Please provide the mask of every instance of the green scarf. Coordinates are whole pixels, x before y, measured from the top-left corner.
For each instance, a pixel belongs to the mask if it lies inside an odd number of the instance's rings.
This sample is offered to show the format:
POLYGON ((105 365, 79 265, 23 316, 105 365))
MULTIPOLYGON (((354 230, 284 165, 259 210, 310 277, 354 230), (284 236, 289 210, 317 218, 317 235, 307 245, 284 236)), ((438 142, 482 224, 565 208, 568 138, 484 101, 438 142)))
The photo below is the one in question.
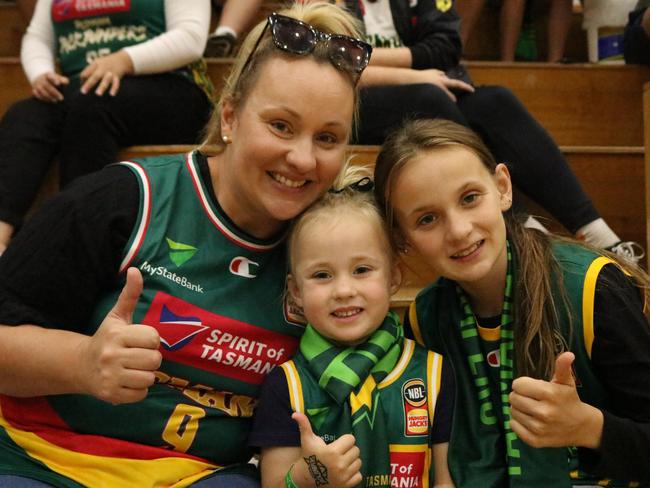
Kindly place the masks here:
MULTIPOLYGON (((332 399, 339 411, 335 417, 338 424, 335 430, 342 433, 352 433, 361 452, 363 482, 358 486, 365 486, 366 475, 390 475, 389 443, 380 392, 377 386, 394 368, 402 352, 403 338, 403 328, 396 313, 389 312, 382 324, 367 341, 359 345, 345 348, 332 344, 315 330, 312 326, 308 325, 300 343, 300 352, 305 358, 309 372, 318 380, 319 385, 332 399)), ((313 424, 317 420, 313 418, 315 413, 307 412, 313 424)))
POLYGON ((498 370, 487 365, 478 331, 477 322, 465 292, 456 284, 456 291, 461 307, 460 332, 461 339, 460 352, 466 357, 465 370, 465 385, 474 391, 468 395, 476 400, 461 401, 468 410, 477 409, 480 430, 475 430, 474 435, 480 434, 482 445, 491 446, 490 452, 493 458, 483 460, 484 464, 497 466, 503 463, 498 453, 504 453, 507 470, 503 473, 502 484, 511 488, 530 486, 530 472, 542 473, 549 482, 548 486, 558 487, 570 485, 568 474, 568 457, 566 449, 536 449, 528 446, 520 440, 510 427, 511 411, 509 400, 509 393, 512 388, 512 381, 515 376, 513 318, 513 258, 509 242, 507 242, 507 256, 508 262, 501 317, 499 354, 500 364, 498 370))
POLYGON ((491 383, 500 385, 498 395, 489 394, 495 389, 484 390, 478 395, 481 401, 480 414, 481 423, 488 426, 493 425, 495 430, 499 429, 497 423, 501 424, 506 439, 506 454, 509 476, 517 476, 521 475, 519 440, 510 427, 510 421, 511 415, 509 397, 514 376, 514 363, 512 359, 513 344, 512 315, 513 304, 512 295, 512 255, 509 244, 506 240, 507 254, 507 270, 500 324, 500 342, 499 349, 500 361, 498 381, 491 380, 480 341, 476 318, 470 307, 468 299, 464 291, 457 284, 456 289, 459 297, 462 313, 460 326, 462 341, 462 348, 466 354, 473 380, 473 384, 480 388, 486 386, 491 383), (496 402, 498 407, 494 408, 496 402))

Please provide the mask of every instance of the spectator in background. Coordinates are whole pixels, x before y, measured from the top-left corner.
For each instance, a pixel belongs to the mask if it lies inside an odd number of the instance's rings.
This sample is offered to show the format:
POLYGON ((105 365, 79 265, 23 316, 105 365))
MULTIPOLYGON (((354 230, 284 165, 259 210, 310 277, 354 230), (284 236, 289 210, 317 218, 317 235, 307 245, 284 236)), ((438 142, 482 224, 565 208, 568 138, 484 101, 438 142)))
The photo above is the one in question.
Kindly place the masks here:
MULTIPOLYGON (((361 107, 356 142, 362 144, 381 144, 387 135, 406 118, 444 118, 475 129, 499 160, 507 162, 516 186, 550 213, 574 235, 597 247, 608 248, 638 262, 644 251, 637 243, 623 242, 601 217, 569 166, 555 142, 510 90, 501 86, 470 86, 468 75, 459 64, 461 49, 459 30, 460 20, 450 0, 420 0, 414 3, 407 0, 347 0, 346 4, 364 23, 367 39, 374 47, 370 64, 361 78, 361 107)), ((527 225, 543 228, 538 222, 529 217, 527 225)))
POLYGON ((133 0, 121 6, 95 7, 90 3, 87 8, 77 9, 77 2, 55 2, 51 0, 38 0, 35 11, 22 43, 21 60, 34 96, 10 106, 0 123, 0 180, 3 186, 0 196, 0 253, 5 249, 15 229, 20 226, 54 158, 60 161, 60 182, 63 187, 79 176, 96 170, 116 160, 119 148, 136 144, 194 144, 211 111, 212 85, 207 77, 201 57, 208 33, 209 1, 185 2, 181 0, 133 0))
MULTIPOLYGON (((547 42, 548 46, 547 62, 560 62, 564 57, 565 46, 571 24, 572 12, 572 0, 546 0, 549 5, 547 42)), ((522 26, 525 5, 527 0, 502 0, 500 12, 500 55, 502 61, 515 61, 515 54, 517 43, 522 26)), ((464 47, 466 46, 487 0, 456 0, 457 9, 462 20, 461 27, 461 36, 464 47)))
POLYGON ((263 0, 226 0, 220 12, 218 25, 214 32, 209 36, 204 54, 207 57, 229 57, 234 55, 238 39, 247 29, 257 14, 263 0))
POLYGON ((641 64, 650 65, 650 0, 640 0, 635 8, 629 15, 629 20, 625 30, 624 39, 624 55, 626 63, 631 64, 641 64))

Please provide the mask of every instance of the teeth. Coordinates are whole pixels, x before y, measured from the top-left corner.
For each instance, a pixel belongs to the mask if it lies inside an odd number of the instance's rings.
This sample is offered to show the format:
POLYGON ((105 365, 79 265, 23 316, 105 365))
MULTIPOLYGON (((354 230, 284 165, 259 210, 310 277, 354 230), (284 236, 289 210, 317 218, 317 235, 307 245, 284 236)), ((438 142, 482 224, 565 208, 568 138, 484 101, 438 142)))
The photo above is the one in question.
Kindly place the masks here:
POLYGON ((342 318, 349 317, 358 313, 362 310, 360 309, 353 309, 355 310, 337 311, 333 312, 333 314, 337 317, 342 318))
POLYGON ((298 188, 304 186, 306 182, 306 180, 297 181, 291 180, 281 175, 273 173, 272 176, 275 180, 276 181, 288 187, 293 188, 298 188))
POLYGON ((479 241, 469 248, 465 250, 453 255, 452 257, 457 258, 461 258, 471 254, 472 253, 479 247, 482 241, 479 241))

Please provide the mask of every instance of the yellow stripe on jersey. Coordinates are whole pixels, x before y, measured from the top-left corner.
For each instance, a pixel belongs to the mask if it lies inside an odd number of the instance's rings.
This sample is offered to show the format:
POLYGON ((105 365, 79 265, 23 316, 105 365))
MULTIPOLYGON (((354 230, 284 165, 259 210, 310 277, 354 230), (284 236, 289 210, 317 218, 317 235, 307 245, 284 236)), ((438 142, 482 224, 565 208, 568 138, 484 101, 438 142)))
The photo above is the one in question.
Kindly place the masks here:
POLYGON ((427 371, 428 381, 427 388, 428 402, 429 416, 432 426, 434 420, 435 410, 437 399, 441 386, 441 379, 443 360, 443 356, 432 351, 428 351, 427 356, 427 371))
POLYGON ((300 378, 296 369, 294 361, 291 360, 280 365, 284 372, 286 377, 289 391, 291 406, 295 412, 305 413, 303 392, 300 378))
POLYGON ((416 302, 414 300, 409 307, 409 320, 413 334, 415 338, 417 343, 424 346, 424 343, 421 331, 419 322, 417 316, 416 302))
POLYGON ((601 256, 593 261, 589 267, 585 276, 585 280, 583 288, 582 310, 583 322, 583 335, 585 348, 589 358, 591 359, 593 343, 595 335, 594 330, 594 312, 595 290, 598 276, 603 267, 607 264, 614 263, 611 259, 601 256))
POLYGON ((403 344, 402 353, 397 363, 391 372, 382 380, 378 386, 381 389, 387 387, 399 378, 406 368, 412 357, 415 347, 415 342, 409 339, 405 338, 403 344))
POLYGON ((219 466, 192 459, 177 457, 168 457, 146 460, 141 460, 93 455, 71 451, 51 443, 33 433, 15 428, 6 421, 0 412, 0 427, 4 428, 11 440, 25 451, 33 458, 45 464, 48 468, 85 486, 119 487, 130 486, 163 486, 173 488, 183 488, 214 472, 219 466))

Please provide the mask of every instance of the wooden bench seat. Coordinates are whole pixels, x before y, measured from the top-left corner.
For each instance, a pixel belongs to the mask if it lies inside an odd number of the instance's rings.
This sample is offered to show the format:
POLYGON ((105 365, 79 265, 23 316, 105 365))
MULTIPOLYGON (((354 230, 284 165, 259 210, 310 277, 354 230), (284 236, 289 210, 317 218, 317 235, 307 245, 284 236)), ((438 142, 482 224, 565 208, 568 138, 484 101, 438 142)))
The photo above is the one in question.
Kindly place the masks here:
MULTIPOLYGON (((643 123, 642 100, 643 82, 650 80, 650 68, 637 66, 575 65, 550 65, 543 63, 519 63, 471 62, 468 65, 470 73, 477 84, 499 84, 510 88, 561 146, 643 146, 643 123)), ((18 58, 0 58, 0 114, 4 113, 12 102, 30 96, 30 88, 24 76, 18 58)), ((208 60, 209 73, 217 88, 223 87, 223 79, 231 66, 231 61, 226 59, 208 60)))
MULTIPOLYGON (((586 147, 570 146, 561 148, 586 191, 603 217, 616 232, 625 240, 632 240, 642 243, 646 241, 647 217, 645 194, 644 148, 640 146, 630 147, 608 147, 590 146, 586 147)), ((182 145, 171 145, 167 146, 135 146, 127 148, 120 153, 120 160, 133 159, 156 155, 189 152, 194 146, 182 145)), ((356 164, 374 164, 379 146, 350 146, 350 151, 356 164)), ((566 231, 536 204, 525 199, 526 205, 533 214, 543 217, 546 223, 555 231, 566 231)), ((55 193, 57 188, 56 175, 52 173, 43 187, 36 206, 45 198, 55 193)))

